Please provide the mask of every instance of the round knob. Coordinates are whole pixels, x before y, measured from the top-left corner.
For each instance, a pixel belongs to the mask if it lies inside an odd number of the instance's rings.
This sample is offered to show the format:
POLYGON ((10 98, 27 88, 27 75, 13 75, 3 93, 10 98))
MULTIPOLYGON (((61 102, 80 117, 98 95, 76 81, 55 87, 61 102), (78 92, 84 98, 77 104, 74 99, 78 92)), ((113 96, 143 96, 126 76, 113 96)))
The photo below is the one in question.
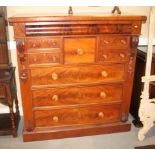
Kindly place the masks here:
POLYGON ((58 122, 59 120, 58 116, 54 116, 53 119, 54 122, 58 122))
POLYGON ((120 56, 122 58, 126 57, 125 56, 125 55, 121 53, 120 56))
POLYGON ((52 73, 52 78, 53 80, 57 80, 58 79, 58 75, 56 73, 52 73))
POLYGON ((52 100, 57 101, 58 101, 58 95, 53 95, 52 98, 52 100))
POLYGON ((106 44, 108 44, 110 42, 106 40, 102 41, 106 44))
POLYGON ((139 25, 134 25, 134 29, 135 27, 137 30, 138 26, 139 25))
POLYGON ((83 50, 79 48, 77 50, 77 54, 79 55, 83 55, 83 50))
POLYGON ((104 113, 103 112, 99 112, 98 115, 101 119, 102 118, 104 117, 104 113))
POLYGON ((106 97, 106 93, 104 92, 100 92, 100 97, 105 98, 106 97))
POLYGON ((105 59, 107 59, 107 55, 104 54, 103 57, 105 59))
POLYGON ((36 62, 37 60, 36 56, 35 58, 34 56, 33 61, 36 62))
POLYGON ((52 46, 56 46, 56 42, 54 40, 52 43, 52 46))
POLYGON ((101 73, 102 77, 107 77, 108 75, 109 74, 105 71, 102 71, 101 73))
POLYGON ((121 43, 125 45, 126 43, 126 41, 125 40, 121 40, 121 43))
POLYGON ((32 47, 35 48, 36 46, 36 44, 33 44, 32 47))

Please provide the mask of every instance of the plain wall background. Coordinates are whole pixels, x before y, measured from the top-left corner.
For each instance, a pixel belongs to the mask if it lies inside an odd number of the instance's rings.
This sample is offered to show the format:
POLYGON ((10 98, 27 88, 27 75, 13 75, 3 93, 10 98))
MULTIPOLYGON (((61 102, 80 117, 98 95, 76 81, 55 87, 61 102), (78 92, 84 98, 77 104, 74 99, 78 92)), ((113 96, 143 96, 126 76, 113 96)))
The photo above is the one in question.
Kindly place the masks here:
MULTIPOLYGON (((60 7, 56 6, 38 7, 30 6, 32 7, 21 6, 23 7, 15 6, 8 6, 7 9, 8 18, 12 16, 26 14, 41 14, 39 15, 45 14, 52 15, 50 16, 57 14, 63 14, 67 15, 69 7, 63 6, 60 7)), ((144 15, 148 18, 146 23, 142 25, 142 30, 140 38, 140 42, 146 42, 146 41, 148 37, 148 28, 149 18, 150 8, 152 7, 144 6, 141 7, 137 6, 132 7, 126 6, 120 6, 120 11, 121 9, 122 14, 135 15, 144 15)), ((101 15, 110 14, 113 8, 113 6, 103 6, 99 7, 81 6, 73 6, 73 13, 78 15, 82 14, 83 15, 101 15)), ((12 26, 8 26, 8 40, 11 46, 9 46, 10 48, 12 63, 16 68, 16 76, 17 88, 17 92, 19 101, 20 109, 22 104, 21 98, 19 81, 18 76, 17 58, 15 46, 15 42, 13 42, 14 38, 13 32, 13 28, 12 26)), ((0 105, 0 108, 2 112, 8 110, 8 108, 0 105)))

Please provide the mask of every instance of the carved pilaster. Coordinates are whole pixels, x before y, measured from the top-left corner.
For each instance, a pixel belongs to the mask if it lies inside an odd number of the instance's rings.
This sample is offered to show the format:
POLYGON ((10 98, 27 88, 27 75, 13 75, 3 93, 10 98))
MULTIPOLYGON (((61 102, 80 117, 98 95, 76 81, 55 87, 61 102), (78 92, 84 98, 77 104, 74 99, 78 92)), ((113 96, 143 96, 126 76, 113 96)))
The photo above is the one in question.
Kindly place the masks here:
POLYGON ((25 46, 24 45, 24 41, 22 40, 17 40, 17 45, 18 55, 20 62, 21 66, 20 75, 20 79, 25 80, 27 79, 27 77, 25 69, 25 59, 24 50, 25 46))

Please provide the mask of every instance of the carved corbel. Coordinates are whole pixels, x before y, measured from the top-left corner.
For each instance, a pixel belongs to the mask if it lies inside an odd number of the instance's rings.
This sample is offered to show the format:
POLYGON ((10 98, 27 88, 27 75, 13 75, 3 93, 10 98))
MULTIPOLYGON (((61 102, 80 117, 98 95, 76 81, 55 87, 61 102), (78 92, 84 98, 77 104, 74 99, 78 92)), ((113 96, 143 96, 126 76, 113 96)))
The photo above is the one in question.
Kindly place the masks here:
POLYGON ((24 50, 25 46, 24 45, 24 41, 22 40, 17 40, 17 46, 18 54, 21 66, 20 75, 20 79, 25 80, 27 79, 27 77, 25 69, 25 59, 24 50))

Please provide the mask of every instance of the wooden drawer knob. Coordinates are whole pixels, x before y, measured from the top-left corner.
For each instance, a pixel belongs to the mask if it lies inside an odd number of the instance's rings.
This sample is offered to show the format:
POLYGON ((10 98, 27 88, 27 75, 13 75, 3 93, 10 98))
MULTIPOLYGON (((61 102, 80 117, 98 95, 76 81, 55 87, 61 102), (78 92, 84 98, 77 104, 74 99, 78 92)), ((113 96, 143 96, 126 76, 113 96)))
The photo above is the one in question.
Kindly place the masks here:
POLYGON ((82 49, 78 48, 77 51, 78 56, 79 55, 83 55, 83 53, 84 53, 82 49))
POLYGON ((122 58, 126 57, 125 56, 125 55, 121 53, 120 56, 122 58))
POLYGON ((54 40, 52 43, 52 46, 56 46, 57 44, 54 40))
POLYGON ((102 71, 101 73, 102 77, 107 77, 108 75, 109 74, 105 71, 102 71))
POLYGON ((58 122, 59 120, 58 116, 54 116, 53 119, 54 122, 58 122))
POLYGON ((105 59, 107 59, 107 55, 104 54, 103 57, 105 59))
POLYGON ((104 92, 100 92, 100 97, 105 98, 106 97, 106 93, 104 92))
POLYGON ((57 80, 58 79, 58 75, 56 73, 52 73, 52 78, 53 80, 57 80))
POLYGON ((57 101, 58 101, 58 95, 53 95, 52 98, 52 100, 57 101))
POLYGON ((126 43, 126 41, 122 39, 121 42, 121 43, 125 45, 126 43))
POLYGON ((134 28, 137 29, 138 27, 138 25, 134 25, 134 28))
POLYGON ((106 44, 109 44, 109 41, 105 40, 102 41, 106 44))
POLYGON ((99 112, 98 115, 101 119, 102 118, 104 117, 104 113, 103 112, 99 112))
POLYGON ((37 58, 35 56, 33 59, 33 62, 36 62, 37 60, 37 58))

